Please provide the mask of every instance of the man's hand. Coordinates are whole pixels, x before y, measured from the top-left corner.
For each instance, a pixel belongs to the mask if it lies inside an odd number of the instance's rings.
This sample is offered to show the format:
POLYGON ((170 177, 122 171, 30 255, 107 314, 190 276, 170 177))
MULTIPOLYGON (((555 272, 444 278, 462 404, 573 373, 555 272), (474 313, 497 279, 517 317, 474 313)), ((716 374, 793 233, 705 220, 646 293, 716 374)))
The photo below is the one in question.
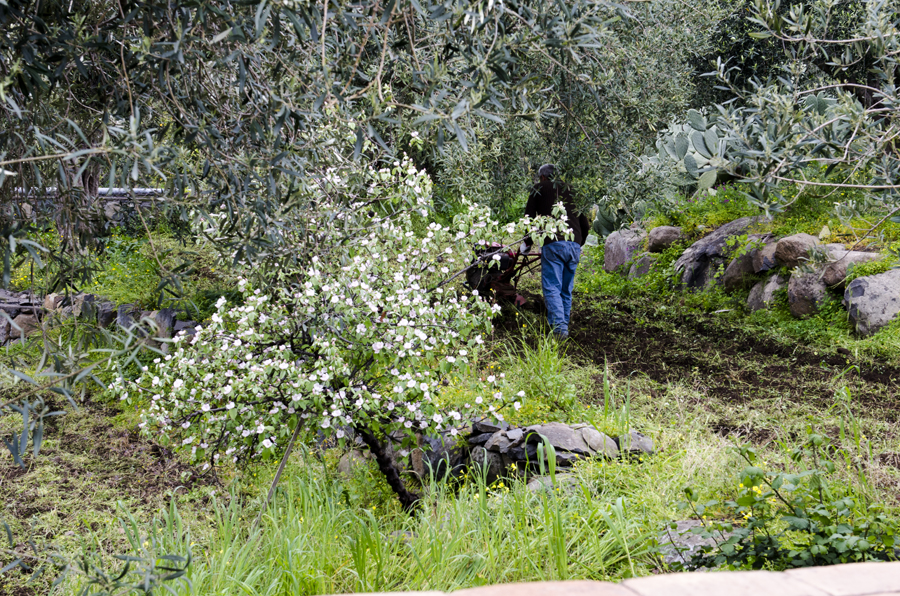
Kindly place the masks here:
POLYGON ((526 254, 530 251, 530 247, 524 242, 523 241, 520 245, 519 250, 519 254, 526 254))

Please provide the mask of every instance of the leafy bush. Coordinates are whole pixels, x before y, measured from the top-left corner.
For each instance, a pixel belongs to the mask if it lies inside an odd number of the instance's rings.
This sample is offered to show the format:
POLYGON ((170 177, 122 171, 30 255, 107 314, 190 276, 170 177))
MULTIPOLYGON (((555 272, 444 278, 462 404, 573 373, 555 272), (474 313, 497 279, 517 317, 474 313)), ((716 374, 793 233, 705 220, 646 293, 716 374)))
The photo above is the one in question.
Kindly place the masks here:
POLYGON ((874 275, 885 272, 900 265, 900 256, 897 255, 900 250, 900 242, 895 242, 888 246, 882 257, 878 259, 853 265, 849 270, 846 279, 846 283, 860 277, 874 275))
POLYGON ((895 535, 900 528, 876 506, 868 506, 847 493, 845 485, 828 481, 835 472, 835 464, 827 457, 826 438, 811 433, 804 446, 791 451, 791 457, 801 470, 794 472, 764 470, 755 449, 746 445, 737 451, 748 465, 740 474, 741 481, 733 499, 700 503, 691 488, 684 490, 688 500, 682 506, 691 510, 704 525, 697 531, 703 538, 715 540, 715 546, 703 548, 703 552, 678 566, 689 568, 728 566, 757 569, 764 568, 783 569, 854 562, 897 560, 900 553, 895 547, 895 535), (706 521, 707 514, 720 516, 724 521, 706 521))
MULTIPOLYGON (((624 297, 661 297, 673 292, 680 281, 680 274, 674 268, 674 264, 684 251, 686 244, 676 243, 657 256, 646 275, 632 280, 618 273, 608 273, 602 268, 604 246, 585 247, 582 254, 582 262, 576 282, 576 288, 583 293, 599 293, 624 297)), ((681 297, 684 306, 705 310, 713 310, 730 306, 733 299, 724 293, 720 286, 714 286, 701 292, 682 292, 681 297)))

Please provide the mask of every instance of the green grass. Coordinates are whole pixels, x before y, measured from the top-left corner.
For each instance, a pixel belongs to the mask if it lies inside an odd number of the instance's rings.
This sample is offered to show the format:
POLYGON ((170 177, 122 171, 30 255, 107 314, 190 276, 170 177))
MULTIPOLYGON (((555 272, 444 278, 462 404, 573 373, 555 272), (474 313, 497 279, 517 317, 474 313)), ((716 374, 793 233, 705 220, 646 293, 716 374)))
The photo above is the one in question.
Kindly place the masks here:
POLYGON ((597 499, 587 477, 585 487, 573 494, 533 494, 519 482, 490 489, 473 481, 457 492, 438 484, 427 489, 425 510, 413 517, 400 515, 386 516, 346 505, 341 483, 306 472, 291 475, 266 515, 258 533, 248 532, 247 523, 257 512, 255 504, 233 498, 228 506, 216 506, 217 528, 194 549, 196 559, 189 575, 193 588, 180 591, 185 594, 227 594, 243 592, 253 594, 308 594, 359 591, 380 591, 430 589, 450 590, 489 583, 581 577, 606 579, 636 574, 647 561, 648 532, 622 501, 597 499))
MULTIPOLYGON (((151 310, 164 306, 185 309, 191 317, 202 321, 212 313, 212 306, 221 294, 233 297, 235 273, 219 265, 217 254, 207 245, 188 242, 183 244, 169 233, 155 232, 148 238, 137 238, 117 233, 105 239, 105 250, 83 258, 81 264, 92 269, 89 277, 79 276, 78 290, 97 295, 119 304, 133 304, 140 308, 151 310), (175 270, 179 271, 180 287, 165 282, 175 270)), ((46 292, 58 272, 55 263, 45 263, 42 269, 27 259, 12 271, 11 288, 21 291, 33 289, 39 296, 46 292)), ((51 247, 58 247, 59 237, 52 229, 35 235, 34 240, 51 247)))
MULTIPOLYGON (((805 401, 768 394, 741 402, 724 402, 704 393, 702 371, 663 384, 642 374, 615 374, 577 349, 562 352, 555 343, 545 343, 536 320, 529 318, 523 336, 498 337, 471 374, 504 373, 510 386, 533 391, 535 402, 556 408, 546 395, 574 386, 574 402, 550 412, 569 422, 589 421, 608 433, 627 426, 653 437, 658 453, 641 459, 585 462, 575 467, 576 489, 531 493, 521 480, 505 479, 487 487, 474 474, 458 483, 426 485, 422 512, 412 517, 403 514, 377 470, 370 463, 357 468, 349 479, 336 471, 340 450, 300 450, 290 462, 274 502, 256 533, 251 528, 275 470, 266 464, 243 471, 223 469, 224 488, 185 483, 192 471, 174 459, 162 469, 150 451, 153 444, 132 434, 135 412, 97 403, 59 421, 49 432, 45 451, 22 476, 5 460, 3 470, 7 517, 20 537, 32 523, 38 535, 77 553, 85 540, 109 563, 112 555, 130 551, 116 518, 133 512, 142 532, 151 533, 151 519, 163 516, 156 553, 192 553, 191 584, 172 584, 178 594, 229 594, 334 593, 369 590, 455 589, 491 583, 554 579, 617 579, 651 573, 662 565, 650 550, 666 522, 686 515, 677 508, 688 485, 704 500, 737 495, 741 465, 731 446, 742 438, 757 445, 769 467, 788 470, 793 464, 789 451, 811 428, 824 430, 836 443, 835 461, 841 462, 837 479, 859 503, 883 502, 894 517, 900 472, 880 455, 895 452, 889 419, 856 398, 869 396, 875 388, 836 374, 824 386, 830 399, 805 401), (723 425, 747 432, 723 437, 723 425), (174 495, 180 514, 165 507, 174 495), (840 397, 844 387, 850 389, 851 400, 840 397)), ((5 589, 18 589, 25 577, 3 576, 5 589)), ((809 381, 797 373, 798 390, 801 394, 809 381)), ((58 593, 73 593, 77 582, 72 581, 58 593)), ((749 357, 737 365, 751 369, 756 361, 749 357)), ((540 409, 516 422, 533 422, 540 409)), ((583 300, 603 298, 580 296, 577 308, 585 308, 583 300)), ((617 360, 609 369, 628 370, 617 360)))
MULTIPOLYGON (((301 451, 291 460, 276 497, 255 533, 251 529, 274 470, 264 466, 247 472, 239 483, 204 504, 196 501, 182 506, 179 520, 166 522, 184 530, 164 534, 158 552, 191 552, 194 559, 188 575, 192 585, 173 586, 178 594, 319 594, 357 591, 452 590, 493 583, 567 579, 618 580, 664 568, 652 551, 665 523, 685 516, 679 509, 685 487, 691 486, 702 501, 738 495, 741 465, 730 441, 710 431, 709 421, 727 419, 737 425, 772 430, 785 442, 767 441, 759 446, 764 466, 773 469, 794 469, 791 434, 838 424, 848 432, 835 435, 836 484, 864 508, 868 502, 884 502, 896 520, 892 493, 900 483, 900 474, 878 463, 877 454, 890 447, 890 423, 874 421, 836 395, 832 403, 787 408, 766 399, 739 405, 709 402, 691 382, 661 386, 639 376, 629 380, 610 376, 607 382, 617 404, 630 392, 630 425, 652 436, 659 453, 639 459, 585 462, 575 467, 576 488, 532 493, 521 480, 503 479, 488 487, 474 474, 458 484, 437 483, 424 486, 423 509, 411 518, 401 512, 372 464, 363 464, 347 479, 336 473, 337 452, 301 451), (852 434, 853 428, 864 429, 864 436, 852 434)), ((712 506, 706 515, 718 519, 720 509, 712 506)), ((841 378, 833 380, 835 391, 846 385, 841 378)))
MULTIPOLYGON (((162 457, 152 438, 137 435, 135 410, 90 396, 84 407, 50 424, 42 453, 22 472, 5 455, 0 462, 6 516, 21 546, 29 531, 73 554, 87 545, 107 566, 133 547, 117 518, 133 514, 140 533, 156 536, 155 553, 193 554, 188 583, 171 584, 177 594, 313 594, 381 590, 451 590, 493 583, 556 579, 614 580, 666 570, 652 549, 667 522, 687 516, 679 507, 689 486, 701 501, 736 497, 743 465, 732 447, 746 441, 757 447, 768 469, 798 470, 791 453, 812 430, 827 435, 836 467, 832 485, 863 509, 870 503, 884 504, 891 519, 898 520, 900 465, 893 421, 900 406, 895 383, 857 375, 852 366, 870 370, 900 364, 900 322, 866 339, 855 338, 837 300, 830 301, 817 316, 802 321, 791 317, 783 294, 772 309, 746 314, 746 292, 673 292, 671 267, 684 245, 661 254, 649 276, 631 281, 602 271, 603 247, 585 249, 579 271, 575 309, 579 333, 592 333, 590 341, 560 345, 548 337, 542 316, 512 310, 470 370, 448 381, 439 398, 448 406, 475 402, 477 378, 502 374, 507 400, 522 390, 521 409, 504 408, 508 421, 520 425, 546 421, 589 422, 613 437, 636 429, 653 438, 657 454, 634 459, 582 462, 574 468, 575 489, 531 492, 523 480, 505 478, 487 487, 474 472, 459 481, 426 484, 421 512, 406 516, 374 465, 362 463, 347 478, 337 472, 340 449, 301 448, 292 456, 275 498, 256 530, 252 528, 275 470, 272 465, 220 470, 222 486, 204 483, 176 454, 162 457), (784 349, 783 354, 767 355, 740 351, 748 336, 784 349), (837 366, 816 358, 833 354, 841 346, 853 354, 837 366)), ((108 252, 95 293, 126 302, 150 301, 158 280, 149 243, 123 239, 108 252)), ((215 271, 211 253, 180 247, 167 235, 154 235, 155 251, 171 251, 166 259, 193 259, 196 271, 185 290, 203 310, 227 289, 229 274, 215 271)), ((754 211, 735 189, 723 189, 714 197, 685 207, 683 218, 654 221, 687 225, 693 235, 754 211)), ((824 199, 805 198, 773 223, 772 230, 818 232, 824 199)), ((2 363, 31 371, 39 358, 38 341, 12 345, 2 357, 2 363)), ((0 575, 0 591, 29 595, 46 592, 51 577, 25 588, 26 575, 0 575)), ((896 262, 889 259, 861 266, 854 274, 873 273, 896 262)), ((13 432, 22 418, 0 417, 2 434, 13 432)), ((74 593, 80 584, 72 578, 55 593, 74 593)), ((727 510, 713 505, 706 515, 720 520, 727 510)), ((2 376, 8 396, 23 388, 2 376)), ((534 278, 523 285, 537 294, 534 278)))

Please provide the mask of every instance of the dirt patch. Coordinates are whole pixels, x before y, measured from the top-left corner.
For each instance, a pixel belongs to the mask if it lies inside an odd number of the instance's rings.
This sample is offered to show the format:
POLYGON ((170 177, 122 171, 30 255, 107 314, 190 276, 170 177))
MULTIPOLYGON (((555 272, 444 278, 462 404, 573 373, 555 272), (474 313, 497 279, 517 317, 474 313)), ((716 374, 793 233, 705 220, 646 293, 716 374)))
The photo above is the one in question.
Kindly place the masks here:
POLYGON ((755 428, 747 424, 740 424, 736 425, 727 421, 722 421, 710 425, 711 430, 717 434, 725 438, 734 438, 759 444, 765 444, 770 442, 777 437, 777 432, 770 429, 762 428, 755 428))
POLYGON ((847 381, 865 388, 854 394, 854 399, 886 411, 890 420, 897 420, 900 413, 900 368, 882 362, 856 363, 845 355, 797 345, 786 345, 751 336, 742 330, 707 316, 657 317, 653 311, 637 312, 629 305, 612 301, 600 308, 575 310, 570 325, 570 337, 574 350, 593 362, 606 362, 619 374, 641 374, 659 383, 683 382, 696 378, 706 394, 726 402, 743 402, 766 397, 810 401, 834 399, 833 379, 842 373, 847 381))
MULTIPOLYGON (((835 379, 839 376, 851 389, 854 403, 865 408, 868 414, 888 422, 900 421, 900 369, 894 363, 874 361, 858 362, 846 353, 796 344, 784 344, 751 334, 715 314, 677 313, 671 304, 664 310, 653 304, 642 305, 610 297, 592 295, 590 303, 576 299, 570 323, 570 339, 566 345, 570 355, 601 365, 606 361, 617 376, 641 375, 661 385, 676 383, 692 387, 701 397, 727 404, 743 404, 762 399, 787 401, 827 408, 835 404, 835 379)), ((518 336, 521 330, 515 316, 508 315, 494 321, 499 336, 518 336)), ((729 428, 727 422, 712 430, 724 434, 745 433, 748 438, 766 441, 773 439, 760 429, 729 428)), ((541 317, 537 301, 530 301, 528 309, 541 317)))
POLYGON ((899 470, 900 470, 900 453, 890 452, 879 454, 876 458, 880 464, 899 470))
POLYGON ((135 430, 116 426, 109 421, 119 412, 94 404, 88 404, 79 410, 58 418, 59 426, 46 428, 44 446, 37 458, 28 458, 26 470, 14 464, 10 457, 0 458, 0 496, 6 504, 7 514, 21 523, 46 514, 56 520, 47 527, 46 535, 53 536, 55 524, 73 516, 81 525, 83 517, 78 505, 93 508, 94 512, 114 514, 117 499, 141 506, 158 506, 166 494, 178 487, 188 490, 198 485, 214 483, 214 479, 209 475, 204 476, 160 445, 139 435, 135 430))

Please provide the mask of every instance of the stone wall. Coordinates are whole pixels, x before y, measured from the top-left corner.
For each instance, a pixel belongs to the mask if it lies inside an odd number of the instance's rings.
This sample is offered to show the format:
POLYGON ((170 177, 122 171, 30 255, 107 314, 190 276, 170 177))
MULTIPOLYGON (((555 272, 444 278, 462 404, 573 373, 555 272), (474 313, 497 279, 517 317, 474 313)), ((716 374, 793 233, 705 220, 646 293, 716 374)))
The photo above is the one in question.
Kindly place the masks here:
MULTIPOLYGON (((537 582, 531 583, 503 584, 453 591, 453 596, 900 596, 900 562, 886 563, 864 563, 797 569, 783 572, 753 571, 667 574, 626 580, 621 583, 590 581, 537 582)), ((381 593, 380 596, 403 594, 407 596, 443 596, 446 592, 429 591, 425 592, 401 592, 381 593)))
MULTIPOLYGON (((87 200, 97 208, 97 215, 102 214, 103 224, 109 226, 126 226, 133 223, 128 220, 136 216, 138 206, 146 218, 152 218, 157 205, 164 196, 164 190, 153 188, 137 188, 131 189, 102 187, 97 190, 97 196, 87 200)), ((57 188, 52 187, 44 189, 37 189, 26 191, 20 188, 15 189, 15 200, 22 216, 30 220, 39 220, 55 213, 57 206, 57 188)), ((14 216, 11 204, 6 204, 4 216, 9 217, 14 216)))
MULTIPOLYGON (((759 217, 744 217, 720 226, 686 248, 674 264, 682 288, 697 289, 721 285, 727 293, 751 287, 747 302, 749 312, 771 307, 779 291, 786 290, 790 312, 796 318, 805 318, 815 314, 832 297, 840 299, 852 324, 860 335, 870 335, 900 316, 900 268, 846 282, 852 267, 882 258, 878 251, 847 249, 843 244, 822 242, 819 238, 803 233, 780 238, 768 233, 753 233, 764 220, 759 217), (744 249, 736 251, 738 241, 744 238, 748 242, 744 249)), ((646 275, 653 270, 656 253, 665 250, 683 238, 680 228, 664 226, 645 231, 632 229, 616 231, 605 240, 604 269, 608 272, 618 272, 633 279, 646 275)))

